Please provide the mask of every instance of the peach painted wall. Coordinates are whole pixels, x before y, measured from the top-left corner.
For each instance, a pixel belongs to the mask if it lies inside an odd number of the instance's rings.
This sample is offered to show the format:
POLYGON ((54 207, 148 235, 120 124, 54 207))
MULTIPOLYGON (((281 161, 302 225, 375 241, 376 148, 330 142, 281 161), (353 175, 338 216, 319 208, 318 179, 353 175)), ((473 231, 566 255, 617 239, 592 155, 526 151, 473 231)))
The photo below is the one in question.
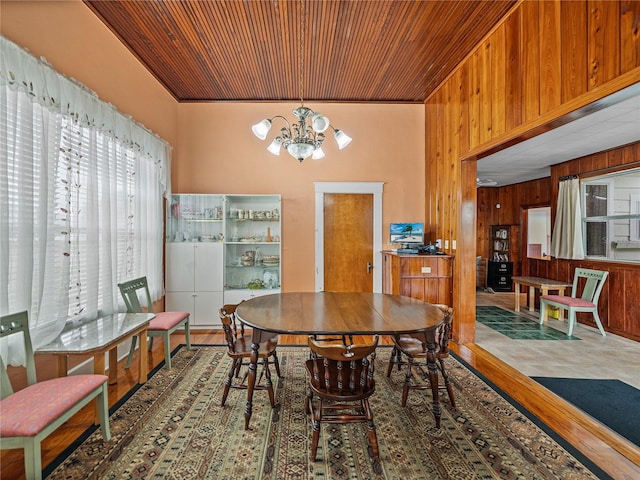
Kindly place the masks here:
POLYGON ((154 132, 175 147, 177 142, 177 102, 137 59, 84 3, 79 0, 53 1, 28 1, 0 0, 0 31, 5 37, 28 50, 36 57, 44 57, 58 71, 79 81, 97 94, 104 101, 112 104, 121 112, 132 116, 135 120, 154 132))
POLYGON ((281 193, 283 202, 282 213, 282 290, 314 291, 315 182, 384 182, 383 205, 383 223, 385 232, 390 221, 422 221, 424 217, 424 105, 415 105, 310 103, 305 105, 328 116, 332 124, 348 133, 354 140, 345 150, 338 150, 332 135, 328 135, 323 145, 326 156, 322 161, 308 159, 300 163, 283 150, 280 156, 272 156, 265 149, 284 123, 276 119, 267 140, 261 141, 254 136, 250 127, 262 119, 280 114, 290 121, 294 119, 291 110, 300 105, 292 103, 199 103, 179 105, 179 154, 174 157, 172 169, 173 191, 179 193, 281 193))
MULTIPOLYGON (((279 158, 266 152, 268 141, 262 142, 253 136, 250 126, 263 118, 279 114, 293 120, 291 111, 298 103, 178 103, 81 0, 55 1, 22 1, 0 0, 0 30, 5 37, 30 50, 35 56, 43 56, 59 71, 78 80, 97 93, 100 97, 158 134, 173 146, 172 175, 173 191, 180 193, 280 193, 283 198, 283 289, 312 291, 314 287, 314 182, 363 182, 368 181, 385 182, 383 200, 383 227, 386 233, 390 221, 420 221, 424 219, 425 178, 424 165, 424 105, 362 104, 308 104, 312 108, 324 112, 336 127, 344 129, 353 139, 352 145, 339 152, 331 135, 325 142, 326 157, 320 161, 307 160, 301 164, 284 152, 279 158)), ((276 122, 273 133, 281 127, 276 122)))

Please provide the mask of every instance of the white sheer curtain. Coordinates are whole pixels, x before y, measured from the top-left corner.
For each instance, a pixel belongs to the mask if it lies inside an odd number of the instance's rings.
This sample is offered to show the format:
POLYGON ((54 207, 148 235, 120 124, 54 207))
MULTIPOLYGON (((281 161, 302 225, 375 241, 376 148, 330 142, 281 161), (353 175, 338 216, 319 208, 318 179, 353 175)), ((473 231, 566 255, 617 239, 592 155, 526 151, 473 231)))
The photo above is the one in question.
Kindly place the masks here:
POLYGON ((584 259, 584 253, 582 229, 581 224, 582 220, 580 194, 580 184, 577 178, 560 181, 556 215, 552 236, 551 247, 551 255, 557 258, 568 259, 584 259))
MULTIPOLYGON (((122 305, 116 283, 143 275, 147 275, 154 300, 160 298, 163 290, 162 260, 163 244, 163 195, 170 199, 168 180, 170 148, 164 141, 99 99, 94 94, 61 74, 0 35, 0 206, 0 315, 28 310, 34 348, 45 344, 59 334, 68 319, 93 318, 102 313, 113 313, 122 305)), ((2 356, 12 365, 22 364, 24 356, 20 347, 2 342, 2 356)))

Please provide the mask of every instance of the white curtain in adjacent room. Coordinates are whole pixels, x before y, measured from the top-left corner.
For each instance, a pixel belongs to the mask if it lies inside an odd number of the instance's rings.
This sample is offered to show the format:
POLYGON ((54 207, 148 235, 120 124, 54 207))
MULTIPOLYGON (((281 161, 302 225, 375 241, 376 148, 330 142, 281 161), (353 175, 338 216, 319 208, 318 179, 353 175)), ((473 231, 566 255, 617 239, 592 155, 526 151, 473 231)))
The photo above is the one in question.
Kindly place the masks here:
MULTIPOLYGON (((163 291, 163 196, 169 198, 169 147, 163 140, 98 98, 94 93, 57 72, 45 62, 37 59, 18 46, 0 36, 0 222, 0 315, 27 310, 34 348, 45 345, 60 333, 66 321, 112 313, 124 307, 116 284, 140 276, 147 276, 154 299, 159 299, 163 291)), ((14 365, 23 364, 23 348, 5 342, 1 344, 3 359, 14 365)))
POLYGON ((572 178, 560 182, 556 215, 552 236, 551 247, 551 256, 564 259, 584 259, 584 254, 583 237, 581 224, 582 220, 580 196, 580 184, 578 178, 572 178))

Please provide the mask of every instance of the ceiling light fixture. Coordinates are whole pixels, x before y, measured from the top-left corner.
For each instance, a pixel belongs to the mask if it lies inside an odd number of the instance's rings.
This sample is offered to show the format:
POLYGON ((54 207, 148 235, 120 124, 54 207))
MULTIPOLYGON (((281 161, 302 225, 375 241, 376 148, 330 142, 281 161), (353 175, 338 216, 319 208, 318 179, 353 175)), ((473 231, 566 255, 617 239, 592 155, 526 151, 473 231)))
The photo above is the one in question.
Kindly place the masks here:
POLYGON ((497 182, 491 179, 485 179, 477 178, 477 187, 496 186, 497 184, 497 182))
POLYGON ((304 46, 305 12, 305 1, 301 0, 300 54, 299 64, 300 68, 300 75, 299 82, 301 106, 293 110, 293 114, 297 117, 298 121, 291 126, 285 117, 278 115, 263 120, 251 127, 253 132, 260 140, 265 140, 275 118, 282 118, 288 125, 280 130, 280 134, 271 143, 266 150, 275 155, 279 155, 282 146, 300 162, 310 156, 314 159, 322 159, 325 155, 321 147, 325 137, 324 132, 329 128, 333 129, 335 139, 339 149, 343 149, 353 140, 341 130, 334 128, 327 117, 304 106, 303 93, 304 63, 303 64, 304 46))

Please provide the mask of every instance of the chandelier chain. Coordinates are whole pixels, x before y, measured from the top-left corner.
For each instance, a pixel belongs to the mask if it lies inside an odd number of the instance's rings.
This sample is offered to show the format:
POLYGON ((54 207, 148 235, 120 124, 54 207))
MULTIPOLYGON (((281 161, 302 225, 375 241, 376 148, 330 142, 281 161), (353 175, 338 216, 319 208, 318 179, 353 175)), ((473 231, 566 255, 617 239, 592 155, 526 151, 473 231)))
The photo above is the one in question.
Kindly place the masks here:
POLYGON ((300 96, 300 100, 303 107, 304 105, 303 97, 304 89, 303 77, 304 75, 304 47, 305 25, 305 0, 301 0, 301 17, 300 40, 300 50, 299 54, 300 72, 299 84, 300 96))

